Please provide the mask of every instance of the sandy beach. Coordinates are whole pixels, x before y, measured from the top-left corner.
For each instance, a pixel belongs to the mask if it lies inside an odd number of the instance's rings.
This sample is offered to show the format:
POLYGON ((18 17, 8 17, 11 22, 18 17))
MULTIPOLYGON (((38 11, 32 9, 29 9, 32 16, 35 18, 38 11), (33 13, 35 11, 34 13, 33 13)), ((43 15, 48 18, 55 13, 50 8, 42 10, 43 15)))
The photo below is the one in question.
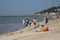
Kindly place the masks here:
POLYGON ((40 27, 40 25, 44 24, 41 22, 37 22, 37 25, 35 27, 32 23, 32 26, 29 26, 20 30, 19 30, 12 32, 6 34, 0 35, 0 40, 60 40, 60 19, 55 19, 57 20, 50 20, 47 25, 49 27, 49 31, 47 32, 36 32, 34 31, 40 27))

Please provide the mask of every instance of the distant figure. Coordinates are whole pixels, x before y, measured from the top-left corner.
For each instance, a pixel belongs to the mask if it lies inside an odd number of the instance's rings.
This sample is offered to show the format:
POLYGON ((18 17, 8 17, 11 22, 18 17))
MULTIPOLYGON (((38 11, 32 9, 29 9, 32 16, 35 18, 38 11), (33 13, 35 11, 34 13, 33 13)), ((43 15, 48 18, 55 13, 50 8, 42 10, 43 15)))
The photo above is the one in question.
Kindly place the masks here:
POLYGON ((44 16, 43 23, 46 24, 46 20, 44 16))
POLYGON ((44 24, 47 24, 48 22, 48 17, 44 17, 44 21, 43 19, 44 24))
POLYGON ((33 19, 32 20, 33 24, 36 25, 36 18, 35 18, 33 19))
POLYGON ((26 26, 30 25, 29 24, 29 18, 28 18, 24 21, 26 21, 26 26))
POLYGON ((30 27, 32 23, 30 19, 29 24, 30 27))
POLYGON ((25 26, 25 20, 22 20, 23 26, 25 26))

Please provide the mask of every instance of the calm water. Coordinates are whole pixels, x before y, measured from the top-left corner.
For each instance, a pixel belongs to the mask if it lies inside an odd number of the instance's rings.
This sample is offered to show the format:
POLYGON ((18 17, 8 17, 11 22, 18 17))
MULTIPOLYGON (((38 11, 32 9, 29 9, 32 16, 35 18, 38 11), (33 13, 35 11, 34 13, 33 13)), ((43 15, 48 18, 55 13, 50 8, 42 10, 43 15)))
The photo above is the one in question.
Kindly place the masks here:
MULTIPOLYGON (((22 19, 23 19, 27 18, 27 17, 31 19, 35 17, 31 15, 32 16, 0 16, 0 34, 3 34, 14 30, 23 28, 22 21, 21 23, 22 19)), ((42 21, 43 20, 43 16, 39 16, 38 18, 37 16, 38 20, 36 21, 42 21)), ((49 18, 50 21, 52 18, 49 18)))

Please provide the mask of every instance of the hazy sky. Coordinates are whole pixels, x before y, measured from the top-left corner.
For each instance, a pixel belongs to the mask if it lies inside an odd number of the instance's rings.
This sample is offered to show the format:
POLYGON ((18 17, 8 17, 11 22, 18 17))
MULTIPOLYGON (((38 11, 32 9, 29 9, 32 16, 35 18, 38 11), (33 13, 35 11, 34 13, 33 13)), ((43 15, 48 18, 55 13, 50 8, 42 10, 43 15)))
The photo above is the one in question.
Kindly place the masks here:
POLYGON ((49 8, 55 6, 60 6, 60 0, 0 0, 0 16, 4 15, 2 16, 6 15, 8 16, 11 15, 30 15, 36 12, 49 8))

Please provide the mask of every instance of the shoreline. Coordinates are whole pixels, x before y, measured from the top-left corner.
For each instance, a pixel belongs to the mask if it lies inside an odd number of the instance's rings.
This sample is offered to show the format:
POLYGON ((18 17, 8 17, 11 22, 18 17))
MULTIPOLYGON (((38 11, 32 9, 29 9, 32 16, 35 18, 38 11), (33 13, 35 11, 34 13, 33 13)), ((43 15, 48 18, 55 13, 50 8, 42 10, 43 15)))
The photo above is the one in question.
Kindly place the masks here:
MULTIPOLYGON (((15 33, 13 32, 20 31, 26 29, 24 26, 23 28, 14 30, 13 31, 1 34, 0 35, 4 35, 12 33, 13 34, 15 33)), ((37 22, 37 26, 39 26, 43 24, 43 22, 37 22)), ((55 20, 49 20, 49 22, 53 21, 55 20)), ((54 19, 57 20, 59 19, 54 19)), ((33 24, 32 26, 34 26, 33 24)), ((28 26, 27 27, 28 29, 28 26)))
MULTIPOLYGON (((22 29, 23 29, 17 30, 13 32, 10 32, 2 35, 0 35, 1 38, 0 38, 0 40, 2 40, 2 37, 4 39, 6 37, 7 38, 8 37, 20 36, 16 38, 16 40, 23 39, 23 38, 19 38, 19 37, 22 37, 24 34, 25 36, 32 37, 28 35, 34 35, 34 36, 37 35, 37 34, 40 35, 40 32, 37 33, 37 32, 35 32, 36 29, 38 29, 41 24, 44 24, 42 22, 37 22, 39 24, 37 25, 38 27, 34 29, 35 26, 33 25, 31 27, 27 27, 22 29), (29 29, 29 28, 31 28, 29 29), (26 35, 25 35, 26 34, 26 35)), ((49 29, 52 30, 52 32, 48 32, 51 35, 51 34, 57 34, 58 33, 59 35, 60 31, 59 30, 60 27, 59 27, 60 25, 59 24, 60 24, 60 18, 59 19, 55 19, 55 20, 49 20, 48 25, 47 26, 49 26, 49 29), (58 27, 55 27, 58 26, 58 27), (57 29, 58 29, 58 30, 57 29), (51 34, 50 33, 51 33, 51 34)), ((46 33, 41 32, 41 35, 42 33, 44 34, 46 34, 46 33)), ((60 36, 59 36, 60 37, 60 36)), ((24 38, 25 38, 25 37, 24 38)), ((25 39, 24 39, 25 40, 25 39)))
MULTIPOLYGON (((21 27, 20 29, 16 29, 8 32, 4 32, 0 34, 0 35, 12 32, 18 30, 20 30, 22 28, 25 28, 21 26, 21 27)), ((39 19, 38 22, 40 22, 39 19)), ((50 18, 49 15, 48 17, 50 18)), ((53 18, 52 20, 54 20, 53 18)), ((17 24, 19 24, 18 22, 17 24)), ((49 19, 49 21, 50 21, 50 20, 49 19)), ((8 22, 8 24, 9 24, 9 23, 8 22)), ((15 24, 16 24, 16 23, 15 22, 15 24)))

